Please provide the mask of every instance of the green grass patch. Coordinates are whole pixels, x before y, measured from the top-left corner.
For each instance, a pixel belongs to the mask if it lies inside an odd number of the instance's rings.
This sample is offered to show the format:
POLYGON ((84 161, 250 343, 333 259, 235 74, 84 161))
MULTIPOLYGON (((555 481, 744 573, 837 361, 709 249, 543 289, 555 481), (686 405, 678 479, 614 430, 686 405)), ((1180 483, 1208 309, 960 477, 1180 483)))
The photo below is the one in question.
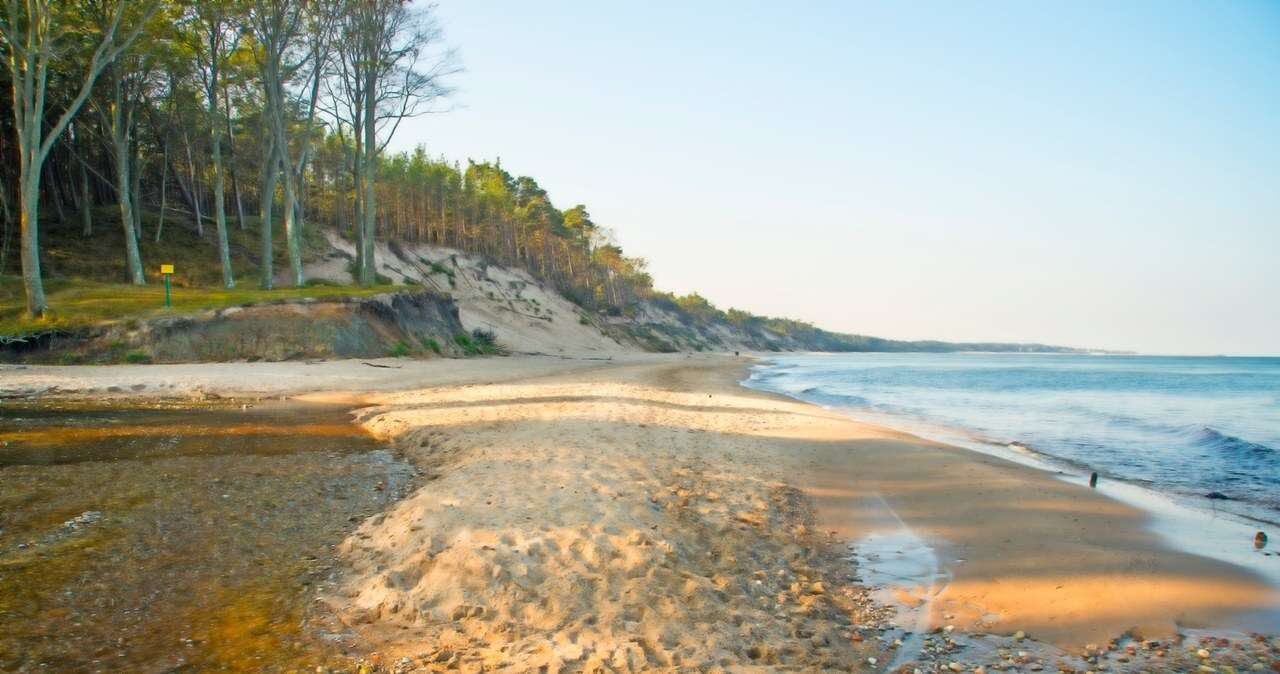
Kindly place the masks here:
POLYGON ((45 284, 47 298, 51 311, 51 317, 33 320, 25 316, 25 296, 20 277, 2 276, 0 280, 0 335, 19 335, 52 328, 69 328, 122 321, 134 321, 161 316, 182 315, 205 310, 236 306, 271 300, 354 296, 361 297, 398 290, 395 286, 385 285, 369 287, 319 285, 301 288, 286 288, 262 290, 252 286, 230 289, 203 287, 173 288, 171 308, 164 307, 164 286, 158 283, 142 286, 81 280, 48 279, 45 284))
POLYGON ((389 351, 388 356, 396 358, 400 358, 409 356, 411 351, 409 344, 403 340, 399 340, 395 344, 389 351))

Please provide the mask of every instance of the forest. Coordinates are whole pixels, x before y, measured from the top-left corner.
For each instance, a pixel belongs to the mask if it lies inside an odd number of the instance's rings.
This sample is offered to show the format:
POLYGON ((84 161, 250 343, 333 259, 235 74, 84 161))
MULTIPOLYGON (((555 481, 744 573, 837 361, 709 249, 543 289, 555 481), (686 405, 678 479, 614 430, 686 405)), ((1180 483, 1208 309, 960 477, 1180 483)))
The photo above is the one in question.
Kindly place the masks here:
POLYGON ((49 311, 42 266, 42 238, 79 236, 94 254, 118 262, 118 280, 141 285, 155 281, 154 260, 143 260, 143 239, 160 241, 180 227, 191 230, 226 289, 238 284, 305 286, 305 240, 319 227, 335 227, 357 242, 353 275, 363 287, 376 284, 374 239, 391 237, 450 246, 528 269, 588 309, 616 312, 652 292, 643 260, 627 257, 581 205, 561 211, 533 178, 512 176, 497 162, 452 162, 429 156, 424 148, 396 155, 386 151, 401 121, 411 116, 445 110, 461 67, 456 52, 448 47, 433 6, 393 0, 5 0, 0 29, 11 98, 0 104, 0 227, 0 273, 19 272, 28 316, 38 318, 49 311), (238 278, 232 262, 232 244, 252 238, 257 278, 238 278), (118 228, 119 234, 101 238, 103 227, 118 228))
MULTIPOLYGON (((425 138, 410 152, 387 151, 403 119, 449 110, 463 64, 449 45, 433 5, 389 0, 1 0, 0 39, 6 66, 0 73, 12 95, 0 101, 0 296, 25 309, 25 318, 0 317, 32 330, 57 318, 46 295, 46 268, 72 257, 93 259, 92 280, 143 285, 158 282, 158 266, 173 259, 144 259, 147 250, 178 254, 201 270, 197 283, 214 288, 306 288, 307 242, 329 227, 356 243, 351 275, 365 293, 379 289, 374 240, 414 241, 446 246, 526 270, 591 313, 635 316, 643 302, 673 313, 687 324, 719 324, 760 336, 763 345, 785 337, 798 347, 827 351, 904 350, 1024 350, 1028 346, 895 341, 823 331, 806 322, 721 310, 696 293, 678 297, 655 290, 644 259, 627 255, 582 204, 561 210, 534 178, 507 173, 498 161, 454 161, 429 155, 425 138)), ((57 282, 64 286, 84 280, 59 268, 57 282)))

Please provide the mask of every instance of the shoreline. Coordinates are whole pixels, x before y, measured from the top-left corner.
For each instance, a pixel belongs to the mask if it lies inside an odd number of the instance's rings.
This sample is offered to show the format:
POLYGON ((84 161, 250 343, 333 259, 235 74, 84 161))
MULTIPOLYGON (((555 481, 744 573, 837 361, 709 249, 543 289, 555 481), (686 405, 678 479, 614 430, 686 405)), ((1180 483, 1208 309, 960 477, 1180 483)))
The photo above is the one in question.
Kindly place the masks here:
MULTIPOLYGON (((1149 515, 1148 528, 1159 535, 1169 547, 1191 554, 1211 558, 1240 567, 1265 578, 1273 588, 1280 590, 1280 551, 1261 555, 1249 545, 1257 530, 1277 527, 1277 523, 1233 510, 1214 508, 1211 500, 1208 505, 1192 501, 1188 496, 1169 493, 1112 475, 1103 475, 1093 491, 1145 512, 1149 515)), ((1058 457, 1019 443, 1004 444, 975 437, 967 438, 965 429, 914 423, 909 417, 895 418, 889 415, 864 414, 853 408, 847 409, 806 399, 799 395, 767 388, 766 380, 754 380, 749 376, 739 382, 746 388, 817 406, 850 419, 855 422, 902 432, 925 441, 949 446, 1037 470, 1056 480, 1082 488, 1089 486, 1089 468, 1082 464, 1058 457)), ((1271 625, 1280 625, 1280 606, 1270 620, 1271 625)), ((748 371, 753 375, 762 364, 756 364, 748 371)))
POLYGON ((574 671, 594 662, 621 668, 762 665, 833 666, 854 661, 898 664, 914 637, 930 658, 954 657, 963 662, 1079 662, 1086 644, 1112 644, 1126 633, 1145 649, 1152 638, 1170 652, 1188 627, 1220 625, 1242 611, 1275 607, 1275 589, 1233 566, 1174 550, 1148 529, 1145 512, 1028 467, 850 419, 822 407, 739 385, 749 362, 725 355, 645 355, 605 362, 521 357, 467 361, 373 361, 399 370, 346 362, 39 368, 12 379, 11 366, 0 372, 0 397, 112 395, 282 397, 359 403, 356 421, 409 457, 428 477, 417 491, 361 525, 342 550, 352 572, 328 601, 387 657, 404 657, 430 671, 438 664, 482 663, 516 671, 515 663, 538 661, 574 671), (932 595, 922 628, 954 627, 938 634, 905 634, 873 594, 877 563, 858 545, 885 527, 890 515, 934 551, 943 583, 932 595), (449 647, 424 653, 426 639, 449 647), (550 484, 579 491, 568 499, 550 484))

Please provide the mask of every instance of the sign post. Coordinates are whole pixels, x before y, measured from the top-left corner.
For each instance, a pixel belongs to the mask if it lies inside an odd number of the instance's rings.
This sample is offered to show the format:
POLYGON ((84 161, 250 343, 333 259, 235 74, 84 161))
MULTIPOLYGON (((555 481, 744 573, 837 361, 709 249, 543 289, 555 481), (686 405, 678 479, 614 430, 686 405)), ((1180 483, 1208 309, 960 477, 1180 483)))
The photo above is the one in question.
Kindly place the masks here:
POLYGON ((165 289, 165 307, 171 307, 170 286, 170 278, 174 272, 174 265, 170 264, 161 264, 160 269, 161 273, 164 277, 165 289))

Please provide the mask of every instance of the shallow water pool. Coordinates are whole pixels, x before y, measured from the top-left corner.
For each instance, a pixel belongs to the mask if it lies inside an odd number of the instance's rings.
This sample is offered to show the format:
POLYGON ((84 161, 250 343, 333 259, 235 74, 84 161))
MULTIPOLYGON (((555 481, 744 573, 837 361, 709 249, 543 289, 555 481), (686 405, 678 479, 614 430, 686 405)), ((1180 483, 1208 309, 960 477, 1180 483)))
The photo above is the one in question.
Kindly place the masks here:
POLYGON ((0 671, 279 671, 349 664, 345 654, 359 648, 353 636, 337 628, 314 600, 318 587, 334 577, 334 546, 363 518, 376 512, 405 488, 413 471, 349 421, 346 409, 279 402, 249 406, 228 403, 212 407, 5 404, 0 409, 0 671))

